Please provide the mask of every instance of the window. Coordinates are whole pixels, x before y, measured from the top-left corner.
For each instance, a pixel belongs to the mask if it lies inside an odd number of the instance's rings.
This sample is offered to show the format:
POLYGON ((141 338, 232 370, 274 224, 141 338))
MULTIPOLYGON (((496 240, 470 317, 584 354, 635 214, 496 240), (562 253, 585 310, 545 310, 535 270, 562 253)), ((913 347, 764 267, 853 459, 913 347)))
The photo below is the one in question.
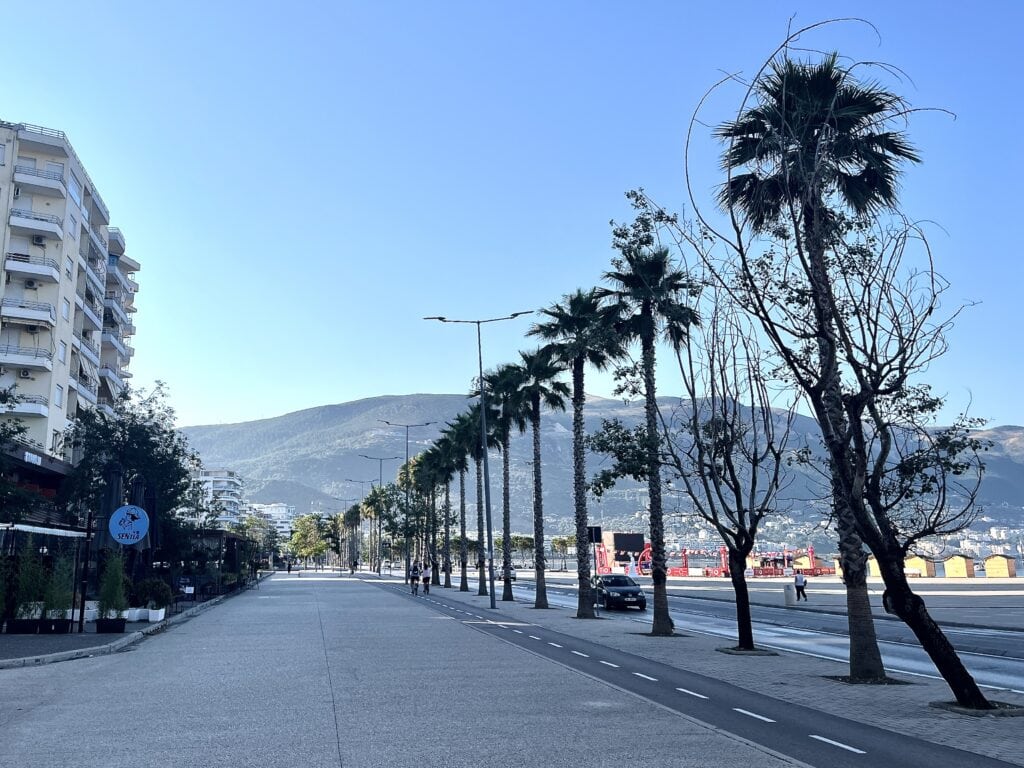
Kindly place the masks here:
POLYGON ((60 449, 61 437, 61 432, 58 430, 53 430, 52 434, 51 449, 51 453, 58 453, 60 449))
POLYGON ((61 163, 46 161, 45 166, 45 170, 50 173, 56 174, 63 178, 64 172, 64 165, 61 163))
POLYGON ((36 158, 21 156, 17 156, 16 161, 16 166, 20 166, 28 168, 35 169, 36 167, 36 158))
POLYGON ((63 407, 64 403, 64 390, 62 386, 57 385, 55 390, 54 401, 55 406, 59 408, 63 407))
POLYGON ((82 202, 82 190, 81 183, 72 172, 69 176, 68 192, 70 197, 80 206, 82 202))
POLYGON ((73 276, 74 265, 72 260, 69 256, 65 256, 65 273, 68 278, 72 278, 73 276))
POLYGON ((66 358, 67 346, 66 342, 61 341, 58 348, 58 360, 62 363, 66 363, 66 358))
POLYGON ((0 165, 5 165, 5 157, 6 145, 1 143, 0 144, 0 165))
POLYGON ((69 300, 65 298, 62 304, 62 317, 66 320, 70 319, 70 304, 69 300))
POLYGON ((77 219, 74 215, 69 213, 70 229, 69 233, 72 238, 77 240, 79 232, 79 227, 77 219))

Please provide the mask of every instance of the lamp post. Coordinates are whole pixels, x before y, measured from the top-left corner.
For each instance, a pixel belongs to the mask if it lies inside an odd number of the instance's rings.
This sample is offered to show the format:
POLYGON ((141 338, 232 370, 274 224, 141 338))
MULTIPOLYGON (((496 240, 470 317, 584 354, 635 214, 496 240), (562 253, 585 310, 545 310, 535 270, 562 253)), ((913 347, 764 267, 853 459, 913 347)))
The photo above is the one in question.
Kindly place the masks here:
POLYGON ((523 315, 534 314, 531 310, 511 313, 510 315, 493 318, 470 320, 451 319, 443 316, 424 317, 425 320, 434 320, 444 323, 474 324, 477 330, 479 385, 481 405, 480 412, 481 443, 483 460, 487 547, 489 594, 490 608, 495 609, 493 539, 492 521, 490 497, 489 466, 487 444, 486 410, 487 406, 486 399, 485 383, 483 378, 482 355, 481 324, 490 323, 513 319, 523 315))
POLYGON ((406 468, 405 509, 405 582, 408 583, 410 576, 410 541, 408 521, 409 519, 411 475, 409 471, 409 429, 416 427, 424 427, 437 423, 433 421, 413 424, 395 423, 386 420, 380 419, 378 421, 394 427, 401 427, 405 429, 406 440, 405 463, 406 468))
MULTIPOLYGON (((382 564, 382 517, 381 510, 377 510, 377 535, 376 558, 376 573, 381 576, 382 564)), ((382 465, 384 460, 396 460, 400 458, 399 456, 387 457, 375 457, 363 454, 359 454, 360 457, 379 462, 378 490, 383 487, 382 478, 382 465)))

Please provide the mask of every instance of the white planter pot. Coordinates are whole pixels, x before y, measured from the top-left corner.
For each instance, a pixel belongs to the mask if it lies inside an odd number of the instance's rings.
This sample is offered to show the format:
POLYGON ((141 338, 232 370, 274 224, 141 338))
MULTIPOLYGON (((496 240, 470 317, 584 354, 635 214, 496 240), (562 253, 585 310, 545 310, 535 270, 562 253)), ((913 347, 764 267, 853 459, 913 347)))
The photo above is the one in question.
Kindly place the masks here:
POLYGON ((166 608, 155 609, 151 608, 148 611, 148 622, 158 622, 164 620, 166 611, 166 608))
POLYGON ((87 606, 85 613, 85 620, 88 622, 93 622, 97 620, 98 614, 98 609, 94 608, 88 608, 87 606))
POLYGON ((136 608, 128 608, 126 616, 128 622, 137 622, 145 620, 148 618, 148 609, 136 608))

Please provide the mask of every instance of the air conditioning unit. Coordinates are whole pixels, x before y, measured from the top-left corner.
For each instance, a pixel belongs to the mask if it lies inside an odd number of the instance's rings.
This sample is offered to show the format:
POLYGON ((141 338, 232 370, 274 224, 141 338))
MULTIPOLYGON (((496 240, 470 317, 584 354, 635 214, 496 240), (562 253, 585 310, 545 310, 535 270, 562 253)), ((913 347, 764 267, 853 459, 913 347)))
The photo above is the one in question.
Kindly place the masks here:
POLYGON ((32 238, 32 244, 38 246, 44 246, 46 242, 45 236, 39 235, 34 235, 32 238))
POLYGON ((30 369, 23 369, 25 368, 19 370, 19 379, 31 379, 31 373, 30 369))
POLYGON ((13 190, 13 195, 14 199, 18 199, 20 197, 21 191, 20 187, 19 186, 15 186, 13 190))
POLYGON ((26 279, 24 282, 24 287, 27 289, 36 289, 38 286, 38 282, 33 279, 26 279))
POLYGON ((29 325, 25 327, 25 331, 31 334, 37 334, 40 330, 40 326, 36 325, 29 325))

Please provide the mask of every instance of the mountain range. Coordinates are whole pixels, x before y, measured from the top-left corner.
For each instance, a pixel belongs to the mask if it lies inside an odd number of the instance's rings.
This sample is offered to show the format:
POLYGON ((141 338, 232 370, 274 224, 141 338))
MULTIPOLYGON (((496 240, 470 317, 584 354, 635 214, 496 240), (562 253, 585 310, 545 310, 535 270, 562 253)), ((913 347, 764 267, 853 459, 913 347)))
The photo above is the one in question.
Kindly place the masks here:
MULTIPOLYGON (((409 456, 413 456, 430 447, 447 423, 470 406, 466 395, 416 394, 378 397, 302 410, 273 418, 234 424, 184 427, 182 431, 207 467, 237 470, 245 480, 247 500, 260 503, 283 502, 294 506, 299 514, 311 511, 337 512, 351 505, 378 480, 379 469, 385 483, 393 480, 406 455, 406 429, 385 424, 431 424, 409 429, 409 456), (360 454, 388 460, 384 462, 363 458, 360 454)), ((990 446, 984 456, 986 471, 979 498, 989 524, 1024 525, 1024 427, 1002 426, 977 432, 990 446)), ((572 411, 545 413, 542 419, 542 452, 545 514, 551 534, 572 532, 572 411)), ((510 454, 510 487, 513 530, 526 532, 532 529, 532 445, 529 433, 513 437, 510 454)), ((623 481, 590 508, 594 520, 604 519, 621 527, 641 516, 647 491, 634 481, 623 481)), ((598 430, 603 419, 618 418, 629 427, 643 420, 643 403, 588 397, 585 410, 587 433, 598 430)), ((783 500, 797 517, 812 510, 824 494, 817 473, 796 470, 783 500)), ((793 437, 813 447, 819 444, 817 424, 809 417, 797 416, 793 437)), ((495 517, 500 520, 501 490, 501 456, 492 451, 490 473, 495 517)), ((588 478, 608 463, 606 457, 587 455, 588 478)), ((679 399, 663 398, 658 403, 667 412, 679 406, 679 399)), ((467 482, 467 504, 474 502, 475 489, 470 478, 467 482)))

